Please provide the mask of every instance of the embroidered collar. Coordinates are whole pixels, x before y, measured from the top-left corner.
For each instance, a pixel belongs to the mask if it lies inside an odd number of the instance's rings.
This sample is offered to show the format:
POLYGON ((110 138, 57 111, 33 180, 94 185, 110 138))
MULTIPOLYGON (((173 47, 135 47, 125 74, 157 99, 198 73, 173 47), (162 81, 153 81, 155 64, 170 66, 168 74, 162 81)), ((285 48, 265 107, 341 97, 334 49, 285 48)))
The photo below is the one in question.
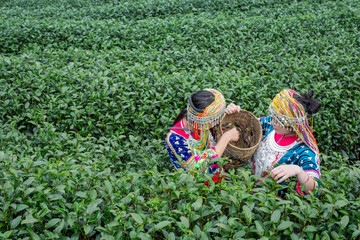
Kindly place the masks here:
POLYGON ((269 144, 272 149, 276 151, 283 152, 288 151, 300 142, 301 142, 301 139, 297 138, 294 142, 286 146, 282 146, 277 143, 276 144, 275 137, 275 131, 271 131, 268 136, 267 139, 268 137, 269 144))

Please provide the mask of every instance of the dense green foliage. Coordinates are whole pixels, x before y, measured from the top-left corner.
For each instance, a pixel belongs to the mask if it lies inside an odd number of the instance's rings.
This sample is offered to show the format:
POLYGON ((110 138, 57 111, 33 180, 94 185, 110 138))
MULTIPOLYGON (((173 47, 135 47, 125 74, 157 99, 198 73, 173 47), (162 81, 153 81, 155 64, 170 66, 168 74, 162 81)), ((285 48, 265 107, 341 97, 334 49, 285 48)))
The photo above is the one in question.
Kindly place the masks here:
POLYGON ((0 3, 0 239, 77 239, 180 238, 184 239, 207 238, 300 239, 356 239, 360 234, 360 171, 355 162, 360 159, 359 117, 360 111, 360 0, 333 1, 217 0, 148 0, 126 1, 105 0, 101 1, 69 0, 7 0, 0 3), (290 186, 286 199, 276 198, 273 184, 254 187, 255 179, 246 168, 229 175, 230 181, 208 187, 194 181, 187 174, 173 173, 164 145, 164 128, 169 127, 173 118, 185 106, 188 93, 207 87, 220 89, 229 102, 234 102, 259 116, 266 115, 269 102, 276 93, 285 88, 292 88, 301 92, 313 89, 322 103, 322 111, 315 117, 314 130, 322 155, 323 193, 318 198, 298 196, 290 186))

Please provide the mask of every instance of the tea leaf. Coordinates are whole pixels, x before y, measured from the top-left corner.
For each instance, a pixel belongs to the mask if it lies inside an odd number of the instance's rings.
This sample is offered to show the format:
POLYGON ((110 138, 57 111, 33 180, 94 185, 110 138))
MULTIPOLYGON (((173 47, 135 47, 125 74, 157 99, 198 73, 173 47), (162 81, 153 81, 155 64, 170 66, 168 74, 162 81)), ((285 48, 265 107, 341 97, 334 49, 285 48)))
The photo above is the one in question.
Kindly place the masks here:
POLYGON ((190 224, 189 225, 189 220, 185 217, 181 216, 180 219, 182 224, 187 228, 189 228, 190 224))
POLYGON ((113 191, 113 190, 112 186, 110 182, 106 180, 104 183, 105 185, 106 191, 111 194, 113 191))
POLYGON ((222 223, 217 223, 216 226, 220 227, 228 231, 230 231, 230 227, 229 226, 222 223))
POLYGON ((281 214, 280 210, 276 209, 278 210, 275 210, 271 216, 271 221, 274 222, 278 222, 280 219, 281 214))
POLYGON ((92 230, 92 227, 88 225, 84 225, 83 229, 84 227, 84 231, 85 235, 89 235, 92 230))
POLYGON ((12 220, 11 219, 10 225, 11 229, 16 229, 19 224, 20 224, 22 218, 23 217, 19 216, 17 217, 12 220))
POLYGON ((360 230, 357 230, 353 232, 352 236, 355 240, 360 234, 360 230))
POLYGON ((36 219, 31 216, 27 216, 21 223, 22 224, 32 224, 38 222, 38 219, 36 219))
POLYGON ((50 228, 54 226, 59 223, 61 219, 57 218, 50 220, 45 226, 46 228, 50 228))
POLYGON ((350 219, 349 216, 346 215, 342 217, 340 221, 341 228, 345 228, 348 224, 350 219))
POLYGON ((348 203, 348 202, 344 200, 340 200, 336 202, 335 205, 339 207, 340 208, 341 208, 345 207, 348 203))
POLYGON ((104 235, 99 239, 104 240, 115 240, 115 238, 113 236, 109 235, 105 234, 107 235, 104 235))
POLYGON ((37 234, 30 230, 28 230, 29 233, 32 239, 36 240, 40 240, 40 238, 37 234))
POLYGON ((252 220, 252 213, 249 207, 245 205, 244 207, 243 205, 243 210, 245 214, 246 220, 249 224, 252 220))
POLYGON ((294 224, 292 221, 283 221, 278 225, 277 229, 281 231, 290 227, 294 224))
POLYGON ((143 224, 143 220, 142 220, 141 216, 135 213, 131 213, 132 218, 139 224, 141 224, 139 225, 143 224))
POLYGON ((264 230, 260 222, 259 221, 255 221, 256 228, 259 235, 262 236, 264 234, 264 230))
POLYGON ((98 210, 98 202, 94 201, 92 202, 88 205, 86 212, 89 214, 87 215, 91 215, 94 211, 98 210))
POLYGON ((314 226, 310 225, 311 226, 307 226, 305 229, 305 232, 316 232, 317 230, 318 229, 314 226))
POLYGON ((171 222, 169 221, 163 221, 155 225, 155 230, 159 230, 171 224, 171 222))
POLYGON ((172 231, 170 234, 169 232, 168 239, 171 240, 175 240, 176 238, 175 239, 175 235, 172 231))
POLYGON ((203 203, 203 199, 201 198, 197 199, 192 205, 192 207, 196 210, 200 209, 203 203))

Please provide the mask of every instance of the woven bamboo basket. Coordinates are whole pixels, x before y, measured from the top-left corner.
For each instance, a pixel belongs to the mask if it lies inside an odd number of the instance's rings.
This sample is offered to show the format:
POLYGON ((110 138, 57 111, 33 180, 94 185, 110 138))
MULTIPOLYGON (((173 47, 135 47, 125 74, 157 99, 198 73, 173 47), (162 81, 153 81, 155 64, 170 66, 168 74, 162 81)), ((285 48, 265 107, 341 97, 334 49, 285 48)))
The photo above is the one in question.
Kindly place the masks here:
POLYGON ((243 109, 239 112, 224 116, 220 123, 217 133, 218 140, 225 132, 230 130, 236 126, 240 136, 238 142, 230 142, 225 150, 224 155, 232 160, 224 166, 225 169, 238 168, 244 165, 252 157, 259 145, 262 139, 262 128, 259 121, 255 115, 243 109))

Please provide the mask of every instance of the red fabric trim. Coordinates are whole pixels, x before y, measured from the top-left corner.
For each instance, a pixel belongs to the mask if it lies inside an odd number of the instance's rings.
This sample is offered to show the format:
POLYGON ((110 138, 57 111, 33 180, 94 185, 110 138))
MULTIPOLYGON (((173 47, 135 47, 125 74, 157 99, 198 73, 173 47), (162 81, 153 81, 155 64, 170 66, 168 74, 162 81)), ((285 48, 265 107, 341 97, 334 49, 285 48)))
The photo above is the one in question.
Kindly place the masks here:
POLYGON ((275 138, 276 143, 278 143, 278 145, 283 146, 287 146, 295 142, 297 139, 298 138, 296 134, 291 136, 285 136, 283 139, 281 139, 283 136, 282 134, 279 134, 275 132, 274 138, 275 138), (282 140, 279 142, 278 142, 280 139, 282 140))
MULTIPOLYGON (((170 130, 178 134, 186 139, 190 138, 189 137, 184 130, 176 129, 172 129, 170 130)), ((180 121, 176 123, 173 127, 175 127, 184 128, 183 124, 183 120, 180 120, 180 121)))

